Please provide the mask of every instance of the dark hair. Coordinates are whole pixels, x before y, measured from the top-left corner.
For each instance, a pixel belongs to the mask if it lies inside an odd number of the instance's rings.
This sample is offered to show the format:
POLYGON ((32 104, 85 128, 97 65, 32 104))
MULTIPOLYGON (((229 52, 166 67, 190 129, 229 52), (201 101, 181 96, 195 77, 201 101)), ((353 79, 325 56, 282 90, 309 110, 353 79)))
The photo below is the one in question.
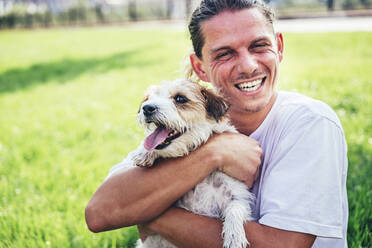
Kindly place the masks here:
POLYGON ((260 0, 202 0, 198 8, 192 13, 188 27, 192 42, 194 51, 196 55, 200 58, 202 58, 201 51, 205 41, 201 30, 201 26, 202 22, 207 20, 215 16, 224 11, 235 11, 252 8, 258 8, 265 17, 268 22, 269 23, 273 24, 274 18, 274 13, 272 9, 264 2, 260 0))

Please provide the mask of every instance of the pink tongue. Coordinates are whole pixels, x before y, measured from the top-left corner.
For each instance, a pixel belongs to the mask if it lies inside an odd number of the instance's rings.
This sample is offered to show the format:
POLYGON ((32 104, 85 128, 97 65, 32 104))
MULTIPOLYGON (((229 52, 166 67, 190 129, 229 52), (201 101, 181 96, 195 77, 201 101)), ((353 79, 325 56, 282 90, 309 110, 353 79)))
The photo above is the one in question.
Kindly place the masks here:
POLYGON ((158 127, 156 130, 145 139, 144 144, 145 149, 150 150, 148 151, 152 150, 160 144, 165 141, 170 131, 166 129, 163 127, 158 127))

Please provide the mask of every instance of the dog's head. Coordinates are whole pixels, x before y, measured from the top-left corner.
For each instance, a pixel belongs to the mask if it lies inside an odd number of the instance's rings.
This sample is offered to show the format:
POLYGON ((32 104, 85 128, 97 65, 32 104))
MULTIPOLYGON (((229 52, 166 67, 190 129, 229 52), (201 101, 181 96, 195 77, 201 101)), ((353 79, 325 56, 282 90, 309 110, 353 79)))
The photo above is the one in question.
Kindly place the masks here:
POLYGON ((186 80, 176 80, 176 81, 164 83, 158 86, 152 86, 147 90, 145 98, 140 107, 138 114, 138 120, 146 128, 148 135, 144 142, 144 147, 149 151, 158 150, 156 151, 164 150, 168 147, 176 147, 180 148, 181 144, 187 144, 189 150, 199 145, 207 140, 213 131, 213 125, 221 121, 228 109, 227 103, 218 95, 213 91, 197 84, 186 80), (190 140, 197 140, 201 139, 196 143, 190 140))

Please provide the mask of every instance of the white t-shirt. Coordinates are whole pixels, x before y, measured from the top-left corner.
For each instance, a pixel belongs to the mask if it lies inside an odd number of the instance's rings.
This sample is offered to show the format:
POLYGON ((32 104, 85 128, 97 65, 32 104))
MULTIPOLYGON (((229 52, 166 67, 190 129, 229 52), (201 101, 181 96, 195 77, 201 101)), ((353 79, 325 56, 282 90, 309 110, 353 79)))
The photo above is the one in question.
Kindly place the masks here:
POLYGON ((255 210, 260 224, 286 230, 312 234, 318 236, 313 247, 336 248, 342 248, 347 247, 346 237, 348 214, 348 206, 346 188, 347 162, 347 147, 343 131, 339 120, 330 107, 321 102, 296 93, 284 92, 279 92, 278 97, 269 114, 257 130, 249 136, 260 142, 264 154, 260 177, 256 182, 252 190, 257 197, 255 210))
MULTIPOLYGON (((278 97, 269 114, 257 130, 249 136, 260 142, 264 154, 262 162, 260 178, 255 183, 252 190, 257 197, 255 212, 258 223, 280 229, 312 234, 318 237, 312 247, 333 248, 342 248, 347 247, 346 237, 348 214, 348 207, 346 191, 347 157, 347 150, 346 143, 341 125, 336 115, 326 104, 296 93, 284 92, 279 92, 278 97)), ((119 164, 114 166, 109 172, 109 176, 122 169, 132 167, 131 153, 119 164)))

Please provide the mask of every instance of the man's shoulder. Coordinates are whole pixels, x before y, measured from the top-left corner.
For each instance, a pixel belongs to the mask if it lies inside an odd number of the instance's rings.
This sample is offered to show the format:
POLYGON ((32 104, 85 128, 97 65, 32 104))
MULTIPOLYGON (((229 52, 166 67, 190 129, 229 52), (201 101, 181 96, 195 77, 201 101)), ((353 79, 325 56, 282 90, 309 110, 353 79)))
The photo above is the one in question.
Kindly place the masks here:
POLYGON ((326 103, 301 94, 296 92, 280 91, 274 105, 262 124, 260 126, 251 136, 262 142, 264 137, 268 137, 275 140, 277 138, 282 137, 283 133, 294 132, 300 132, 306 129, 310 125, 315 122, 323 121, 323 124, 332 126, 342 130, 341 124, 336 114, 326 103))
POLYGON ((336 126, 341 127, 341 124, 334 110, 330 106, 325 103, 321 101, 304 95, 296 92, 280 91, 278 95, 276 111, 276 115, 282 116, 286 116, 290 119, 309 118, 323 118, 333 122, 336 126))

